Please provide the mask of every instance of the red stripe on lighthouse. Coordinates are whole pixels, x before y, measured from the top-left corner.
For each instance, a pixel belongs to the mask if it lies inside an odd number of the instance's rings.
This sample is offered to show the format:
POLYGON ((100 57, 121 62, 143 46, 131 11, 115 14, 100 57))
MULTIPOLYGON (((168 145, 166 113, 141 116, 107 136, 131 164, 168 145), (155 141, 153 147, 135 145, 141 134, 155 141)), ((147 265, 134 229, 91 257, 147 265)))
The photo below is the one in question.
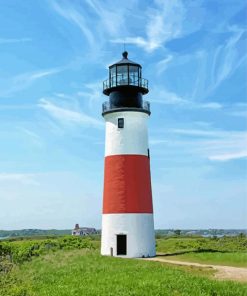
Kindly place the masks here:
POLYGON ((144 155, 114 155, 105 157, 105 167, 103 211, 104 214, 117 213, 153 213, 151 185, 150 170, 150 165, 149 158, 144 155))

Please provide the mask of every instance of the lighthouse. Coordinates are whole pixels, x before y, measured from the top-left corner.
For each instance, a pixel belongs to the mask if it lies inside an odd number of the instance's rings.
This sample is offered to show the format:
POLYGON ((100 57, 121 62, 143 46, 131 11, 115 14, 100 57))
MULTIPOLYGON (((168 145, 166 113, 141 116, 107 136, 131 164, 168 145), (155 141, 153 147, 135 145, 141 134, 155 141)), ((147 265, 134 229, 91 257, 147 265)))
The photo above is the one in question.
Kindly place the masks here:
POLYGON ((106 125, 105 146, 104 181, 102 227, 101 248, 101 254, 115 256, 131 258, 138 257, 150 257, 155 256, 155 241, 150 168, 150 157, 147 124, 150 114, 150 105, 148 101, 143 101, 142 96, 148 93, 148 80, 142 78, 142 66, 128 59, 128 54, 125 50, 122 55, 122 59, 109 67, 109 79, 103 82, 103 93, 109 97, 109 100, 103 103, 102 114, 105 120, 106 125))

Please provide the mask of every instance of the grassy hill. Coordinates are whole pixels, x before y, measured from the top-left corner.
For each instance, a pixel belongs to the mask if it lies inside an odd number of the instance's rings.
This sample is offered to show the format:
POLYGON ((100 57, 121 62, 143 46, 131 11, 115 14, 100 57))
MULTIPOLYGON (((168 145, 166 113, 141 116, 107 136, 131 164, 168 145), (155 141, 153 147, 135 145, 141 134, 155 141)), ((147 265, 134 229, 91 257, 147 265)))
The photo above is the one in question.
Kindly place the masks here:
MULTIPOLYGON (((212 271, 171 266, 156 262, 151 262, 138 259, 125 259, 109 257, 103 257, 99 255, 99 237, 85 238, 66 236, 50 239, 5 241, 0 243, 0 295, 9 296, 47 295, 51 296, 102 295, 186 295, 246 295, 247 285, 228 281, 217 281, 212 278, 212 271)), ((170 255, 188 251, 183 254, 207 254, 207 249, 216 254, 228 254, 228 250, 233 254, 245 254, 247 241, 245 237, 236 239, 230 238, 224 242, 221 238, 217 241, 208 239, 204 242, 197 238, 174 238, 157 240, 157 249, 170 255)))

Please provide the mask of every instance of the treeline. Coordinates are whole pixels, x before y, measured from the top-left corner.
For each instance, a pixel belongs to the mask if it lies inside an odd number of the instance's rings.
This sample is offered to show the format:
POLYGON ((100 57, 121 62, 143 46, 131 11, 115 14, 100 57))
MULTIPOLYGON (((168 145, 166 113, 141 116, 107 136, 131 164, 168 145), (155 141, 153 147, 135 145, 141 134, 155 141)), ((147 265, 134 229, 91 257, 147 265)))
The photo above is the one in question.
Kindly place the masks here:
POLYGON ((243 235, 247 235, 247 230, 245 229, 199 229, 195 230, 191 229, 181 229, 183 230, 177 229, 156 229, 155 233, 157 237, 164 236, 180 235, 183 236, 201 236, 208 237, 219 236, 217 237, 226 236, 236 236, 241 234, 243 235))
POLYGON ((69 235, 71 234, 71 230, 63 230, 51 229, 47 230, 37 229, 24 229, 22 230, 8 230, 10 231, 4 230, 0 230, 0 237, 4 238, 9 237, 19 237, 38 236, 52 236, 65 235, 69 235))

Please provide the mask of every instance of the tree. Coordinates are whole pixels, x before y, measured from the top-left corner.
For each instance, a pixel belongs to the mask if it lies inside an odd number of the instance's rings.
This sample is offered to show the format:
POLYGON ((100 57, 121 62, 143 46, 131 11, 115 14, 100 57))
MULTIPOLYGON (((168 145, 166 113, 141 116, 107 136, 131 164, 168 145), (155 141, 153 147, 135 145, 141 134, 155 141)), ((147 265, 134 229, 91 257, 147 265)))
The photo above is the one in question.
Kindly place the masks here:
POLYGON ((179 236, 181 235, 181 230, 177 229, 179 230, 174 230, 174 233, 179 236))

